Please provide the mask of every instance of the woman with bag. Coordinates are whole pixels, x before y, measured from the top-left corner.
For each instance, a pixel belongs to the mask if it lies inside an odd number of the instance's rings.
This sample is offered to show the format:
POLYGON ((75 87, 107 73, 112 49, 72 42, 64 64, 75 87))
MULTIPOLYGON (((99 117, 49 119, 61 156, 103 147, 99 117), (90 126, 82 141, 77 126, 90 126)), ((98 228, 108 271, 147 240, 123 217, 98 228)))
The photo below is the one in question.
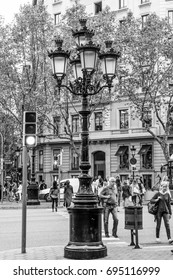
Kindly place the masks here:
POLYGON ((58 200, 58 196, 59 192, 58 186, 56 181, 54 181, 53 184, 53 186, 50 190, 50 196, 52 200, 52 212, 54 212, 54 208, 57 213, 58 200))
POLYGON ((160 242, 160 237, 159 239, 160 234, 160 230, 162 218, 163 217, 165 227, 169 244, 173 244, 173 239, 172 241, 171 236, 169 220, 170 219, 172 214, 171 205, 171 199, 168 186, 169 184, 169 182, 165 182, 162 186, 162 190, 159 191, 155 194, 151 200, 151 203, 157 203, 158 205, 158 207, 157 212, 155 216, 156 226, 156 242, 160 242))

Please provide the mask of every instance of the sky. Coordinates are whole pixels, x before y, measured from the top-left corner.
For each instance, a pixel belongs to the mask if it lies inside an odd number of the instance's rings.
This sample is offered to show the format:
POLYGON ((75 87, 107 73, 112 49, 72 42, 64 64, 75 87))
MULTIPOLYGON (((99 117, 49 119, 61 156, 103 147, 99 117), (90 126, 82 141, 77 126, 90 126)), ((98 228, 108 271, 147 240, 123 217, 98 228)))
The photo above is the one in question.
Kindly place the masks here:
POLYGON ((13 20, 14 14, 19 12, 19 9, 20 5, 26 4, 29 3, 31 4, 32 2, 32 0, 0 0, 0 15, 4 17, 5 23, 9 23, 13 20))

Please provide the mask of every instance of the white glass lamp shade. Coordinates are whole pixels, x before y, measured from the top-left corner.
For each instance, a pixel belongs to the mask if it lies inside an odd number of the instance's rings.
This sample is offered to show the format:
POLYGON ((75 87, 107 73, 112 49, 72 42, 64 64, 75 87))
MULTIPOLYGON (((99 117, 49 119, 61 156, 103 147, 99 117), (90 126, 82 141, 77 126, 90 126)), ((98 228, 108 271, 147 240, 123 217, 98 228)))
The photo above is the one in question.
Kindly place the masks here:
POLYGON ((86 44, 87 42, 85 34, 81 35, 80 34, 77 36, 75 36, 75 41, 77 45, 81 46, 86 44))
POLYGON ((62 76, 66 75, 67 68, 67 64, 68 60, 67 56, 63 55, 59 56, 61 55, 56 55, 52 56, 52 67, 53 75, 57 76, 58 77, 64 77, 62 76))
POLYGON ((73 71, 75 79, 82 78, 83 76, 82 69, 80 61, 73 64, 73 71))
POLYGON ((92 72, 91 71, 96 69, 97 62, 98 56, 98 48, 89 48, 89 47, 87 48, 83 47, 85 48, 80 48, 79 52, 80 52, 81 65, 82 69, 83 69, 88 72, 92 72))
POLYGON ((116 71, 117 62, 117 58, 116 57, 106 56, 106 55, 102 57, 101 60, 101 66, 103 73, 103 75, 106 75, 111 77, 115 75, 116 71))

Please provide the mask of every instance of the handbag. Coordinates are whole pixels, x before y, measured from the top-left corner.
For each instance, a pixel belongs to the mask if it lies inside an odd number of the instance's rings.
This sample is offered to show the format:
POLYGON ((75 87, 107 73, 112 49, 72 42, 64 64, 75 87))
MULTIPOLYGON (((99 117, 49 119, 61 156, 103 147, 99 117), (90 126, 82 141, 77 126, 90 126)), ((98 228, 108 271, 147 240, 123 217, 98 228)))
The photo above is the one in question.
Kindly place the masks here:
POLYGON ((158 203, 157 202, 155 203, 148 202, 150 203, 147 204, 148 208, 148 213, 153 214, 151 215, 156 215, 158 211, 158 203))

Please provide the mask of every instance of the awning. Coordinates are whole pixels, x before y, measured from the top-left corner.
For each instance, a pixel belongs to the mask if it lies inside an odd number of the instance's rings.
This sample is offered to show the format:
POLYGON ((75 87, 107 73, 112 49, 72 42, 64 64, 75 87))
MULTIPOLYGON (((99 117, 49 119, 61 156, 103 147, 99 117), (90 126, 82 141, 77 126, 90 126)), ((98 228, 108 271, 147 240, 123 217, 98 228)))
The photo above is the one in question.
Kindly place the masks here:
POLYGON ((127 151, 128 147, 129 146, 120 146, 115 154, 115 156, 120 156, 125 155, 123 154, 127 151))
POLYGON ((142 155, 140 154, 146 154, 149 150, 151 147, 151 145, 142 145, 142 146, 138 153, 138 154, 142 155))

